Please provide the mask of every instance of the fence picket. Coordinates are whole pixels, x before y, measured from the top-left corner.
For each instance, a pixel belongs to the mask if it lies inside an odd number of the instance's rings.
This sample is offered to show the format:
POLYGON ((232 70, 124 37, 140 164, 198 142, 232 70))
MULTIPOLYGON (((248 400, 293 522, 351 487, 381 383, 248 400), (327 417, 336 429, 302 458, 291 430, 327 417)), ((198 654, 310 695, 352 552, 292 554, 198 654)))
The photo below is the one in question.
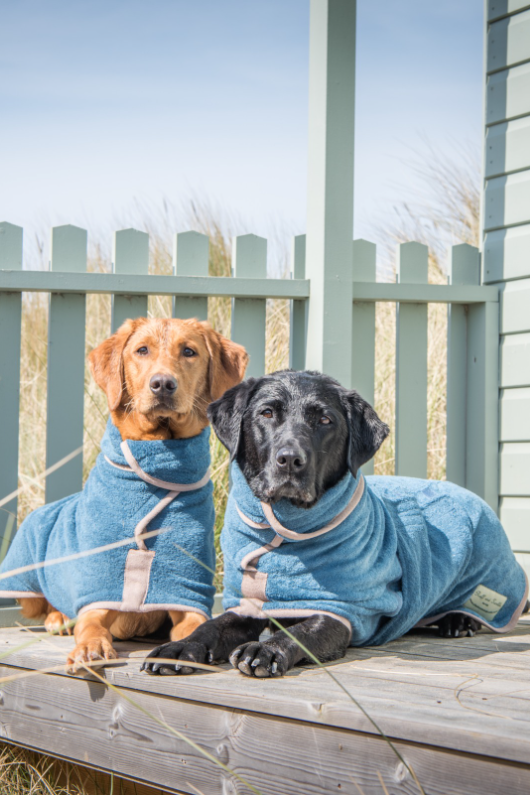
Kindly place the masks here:
MULTIPOLYGON (((247 377, 253 376, 258 377, 265 373, 266 299, 245 299, 237 298, 233 300, 232 315, 232 339, 245 346, 250 356, 250 361, 246 373, 247 377)), ((233 248, 233 274, 238 277, 265 278, 267 274, 267 241, 263 238, 253 235, 243 235, 235 238, 233 248)))
MULTIPOLYGON (((113 245, 113 272, 117 274, 147 275, 149 262, 149 234, 133 229, 115 231, 113 245)), ((148 313, 148 303, 147 296, 138 295, 134 296, 112 296, 112 318, 111 323, 113 333, 127 318, 146 317, 148 313)))
MULTIPOLYGON (((0 339, 3 343, 0 347, 0 403, 4 420, 1 432, 0 481, 0 499, 17 489, 18 481, 19 408, 20 382, 21 324, 22 293, 0 292, 0 339)), ((17 226, 4 222, 0 226, 0 269, 15 270, 22 270, 22 249, 23 229, 17 226)), ((10 513, 16 517, 17 503, 16 498, 5 505, 0 515, 0 533, 3 538, 6 527, 13 526, 9 521, 10 513)))
MULTIPOLYGON (((209 238, 205 235, 192 231, 176 234, 174 238, 173 265, 175 275, 182 276, 208 276, 209 254, 209 238)), ((202 298, 182 296, 174 296, 173 301, 173 318, 196 318, 200 320, 208 320, 208 301, 207 297, 202 298)))
MULTIPOLYGON (((290 304, 290 330, 289 363, 290 368, 297 370, 305 370, 306 335, 307 331, 307 314, 308 306, 306 300, 292 300, 290 304)), ((294 236, 292 243, 292 276, 296 279, 305 279, 306 235, 294 236)))
MULTIPOLYGON (((374 302, 356 302, 354 293, 352 329, 352 385, 370 405, 374 405, 375 371, 375 312, 376 306, 374 302)), ((360 239, 353 242, 353 274, 354 282, 376 282, 376 245, 365 240, 360 239)), ((373 459, 363 466, 363 472, 369 475, 374 473, 374 463, 373 459)))
MULTIPOLYGON (((468 308, 464 305, 448 305, 447 396, 446 476, 448 480, 466 487, 466 442, 468 379, 468 308)), ((450 284, 480 284, 480 259, 478 250, 470 245, 463 244, 452 247, 449 278, 450 284)))
MULTIPOLYGON (((424 478, 427 474, 427 304, 397 303, 396 335, 396 395, 395 474, 424 478)), ((398 283, 428 283, 428 250, 425 245, 414 242, 399 245, 397 276, 398 283)))
MULTIPOLYGON (((46 465, 51 466, 83 444, 83 419, 85 352, 85 294, 64 294, 56 293, 50 295, 48 329, 46 465)), ((66 225, 52 229, 50 270, 64 272, 86 272, 87 244, 87 232, 74 226, 66 225)), ((47 477, 45 489, 46 502, 55 501, 80 490, 82 486, 82 454, 78 456, 47 477)))

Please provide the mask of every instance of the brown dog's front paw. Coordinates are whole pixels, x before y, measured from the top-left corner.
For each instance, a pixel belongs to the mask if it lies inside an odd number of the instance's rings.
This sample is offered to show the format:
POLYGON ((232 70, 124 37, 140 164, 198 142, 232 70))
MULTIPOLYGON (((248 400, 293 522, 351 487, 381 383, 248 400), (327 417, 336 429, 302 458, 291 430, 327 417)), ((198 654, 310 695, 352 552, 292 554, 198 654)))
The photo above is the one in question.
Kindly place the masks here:
POLYGON ((82 670, 86 670, 83 664, 88 662, 91 663, 98 660, 104 661, 118 658, 118 654, 114 649, 109 641, 105 639, 96 639, 83 643, 79 643, 68 656, 67 661, 68 673, 76 673, 82 670))
POLYGON ((45 617, 44 624, 46 631, 52 634, 67 635, 73 635, 73 629, 70 620, 66 615, 58 611, 52 611, 45 617))

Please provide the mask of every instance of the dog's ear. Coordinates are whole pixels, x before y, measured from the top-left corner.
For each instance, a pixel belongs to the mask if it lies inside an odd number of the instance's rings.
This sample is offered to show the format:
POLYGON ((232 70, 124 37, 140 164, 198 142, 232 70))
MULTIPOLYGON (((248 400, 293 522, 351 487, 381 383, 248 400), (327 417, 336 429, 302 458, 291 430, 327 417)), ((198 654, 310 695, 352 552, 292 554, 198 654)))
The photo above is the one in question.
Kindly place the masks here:
POLYGON ((243 346, 229 340, 213 329, 208 322, 201 322, 210 358, 208 373, 208 388, 210 401, 218 400, 228 389, 239 384, 244 377, 249 358, 248 354, 243 346))
POLYGON ((354 477, 356 477, 358 469, 373 457, 389 433, 389 427, 378 416, 373 407, 354 390, 350 391, 345 390, 342 397, 345 406, 349 432, 348 461, 348 466, 354 477))
POLYGON ((218 399, 209 405, 207 414, 217 436, 230 453, 230 460, 234 459, 237 454, 241 438, 241 432, 244 414, 247 407, 255 385, 259 379, 251 378, 229 389, 218 399))
POLYGON ((114 334, 104 341, 89 354, 88 359, 92 375, 96 383, 106 394, 110 411, 116 410, 122 400, 124 389, 123 351, 128 340, 132 334, 146 318, 138 318, 133 320, 129 319, 124 322, 114 334))

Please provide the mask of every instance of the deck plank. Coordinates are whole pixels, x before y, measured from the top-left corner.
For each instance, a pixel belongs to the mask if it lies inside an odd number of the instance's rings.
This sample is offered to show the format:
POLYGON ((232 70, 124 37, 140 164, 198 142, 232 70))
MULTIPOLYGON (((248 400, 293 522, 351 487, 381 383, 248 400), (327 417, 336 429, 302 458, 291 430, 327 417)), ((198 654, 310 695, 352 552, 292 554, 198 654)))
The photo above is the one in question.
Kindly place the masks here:
MULTIPOLYGON (((47 675, 5 684, 2 691, 1 735, 5 739, 181 792, 200 792, 206 795, 245 793, 250 791, 148 717, 100 683, 47 675)), ((382 739, 369 734, 273 717, 250 711, 228 710, 179 698, 165 698, 139 691, 134 697, 137 702, 221 760, 267 795, 320 795, 332 792, 355 792, 354 781, 366 795, 381 793, 378 771, 392 793, 418 792, 409 773, 382 739)), ((530 769, 475 755, 468 755, 398 742, 398 750, 414 768, 427 793, 434 795, 483 795, 486 781, 488 795, 506 793, 524 795, 530 786, 530 769)), ((0 675, 17 669, 1 665, 0 675)))
MULTIPOLYGON (((438 638, 424 632, 408 636, 382 648, 349 649, 346 658, 328 666, 388 735, 403 741, 417 743, 524 764, 530 761, 530 620, 524 619, 513 632, 503 636, 481 633, 474 637, 452 640, 438 638)), ((293 720, 325 727, 375 734, 375 729, 359 710, 324 672, 313 666, 297 668, 281 680, 249 680, 227 666, 223 673, 199 674, 189 677, 149 677, 138 670, 149 643, 116 643, 124 666, 104 669, 108 682, 135 692, 134 697, 171 697, 183 702, 225 710, 238 710, 279 720, 293 720)), ((71 638, 46 639, 43 633, 32 636, 20 627, 0 630, 1 665, 36 670, 62 663, 73 642, 71 638), (39 636, 45 641, 22 649, 20 644, 39 636)), ((85 693, 96 685, 60 675, 85 693)), ((10 685, 16 688, 27 682, 44 681, 36 677, 10 685)), ((48 676, 45 680, 59 682, 58 676, 48 676)))

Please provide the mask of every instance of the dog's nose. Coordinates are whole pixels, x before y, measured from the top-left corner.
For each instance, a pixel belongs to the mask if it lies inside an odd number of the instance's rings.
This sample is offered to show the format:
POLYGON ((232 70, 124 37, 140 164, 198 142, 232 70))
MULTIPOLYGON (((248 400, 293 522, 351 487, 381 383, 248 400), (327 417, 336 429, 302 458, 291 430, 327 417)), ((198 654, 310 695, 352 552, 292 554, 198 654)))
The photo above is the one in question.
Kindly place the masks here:
POLYGON ((300 473, 306 468, 307 462, 307 456, 300 448, 296 449, 293 447, 284 447, 276 453, 276 462, 278 467, 282 470, 291 472, 300 473))
POLYGON ((156 374, 151 377, 149 384, 151 392, 157 397, 169 396, 173 394, 177 388, 177 382, 172 376, 165 374, 156 374))

